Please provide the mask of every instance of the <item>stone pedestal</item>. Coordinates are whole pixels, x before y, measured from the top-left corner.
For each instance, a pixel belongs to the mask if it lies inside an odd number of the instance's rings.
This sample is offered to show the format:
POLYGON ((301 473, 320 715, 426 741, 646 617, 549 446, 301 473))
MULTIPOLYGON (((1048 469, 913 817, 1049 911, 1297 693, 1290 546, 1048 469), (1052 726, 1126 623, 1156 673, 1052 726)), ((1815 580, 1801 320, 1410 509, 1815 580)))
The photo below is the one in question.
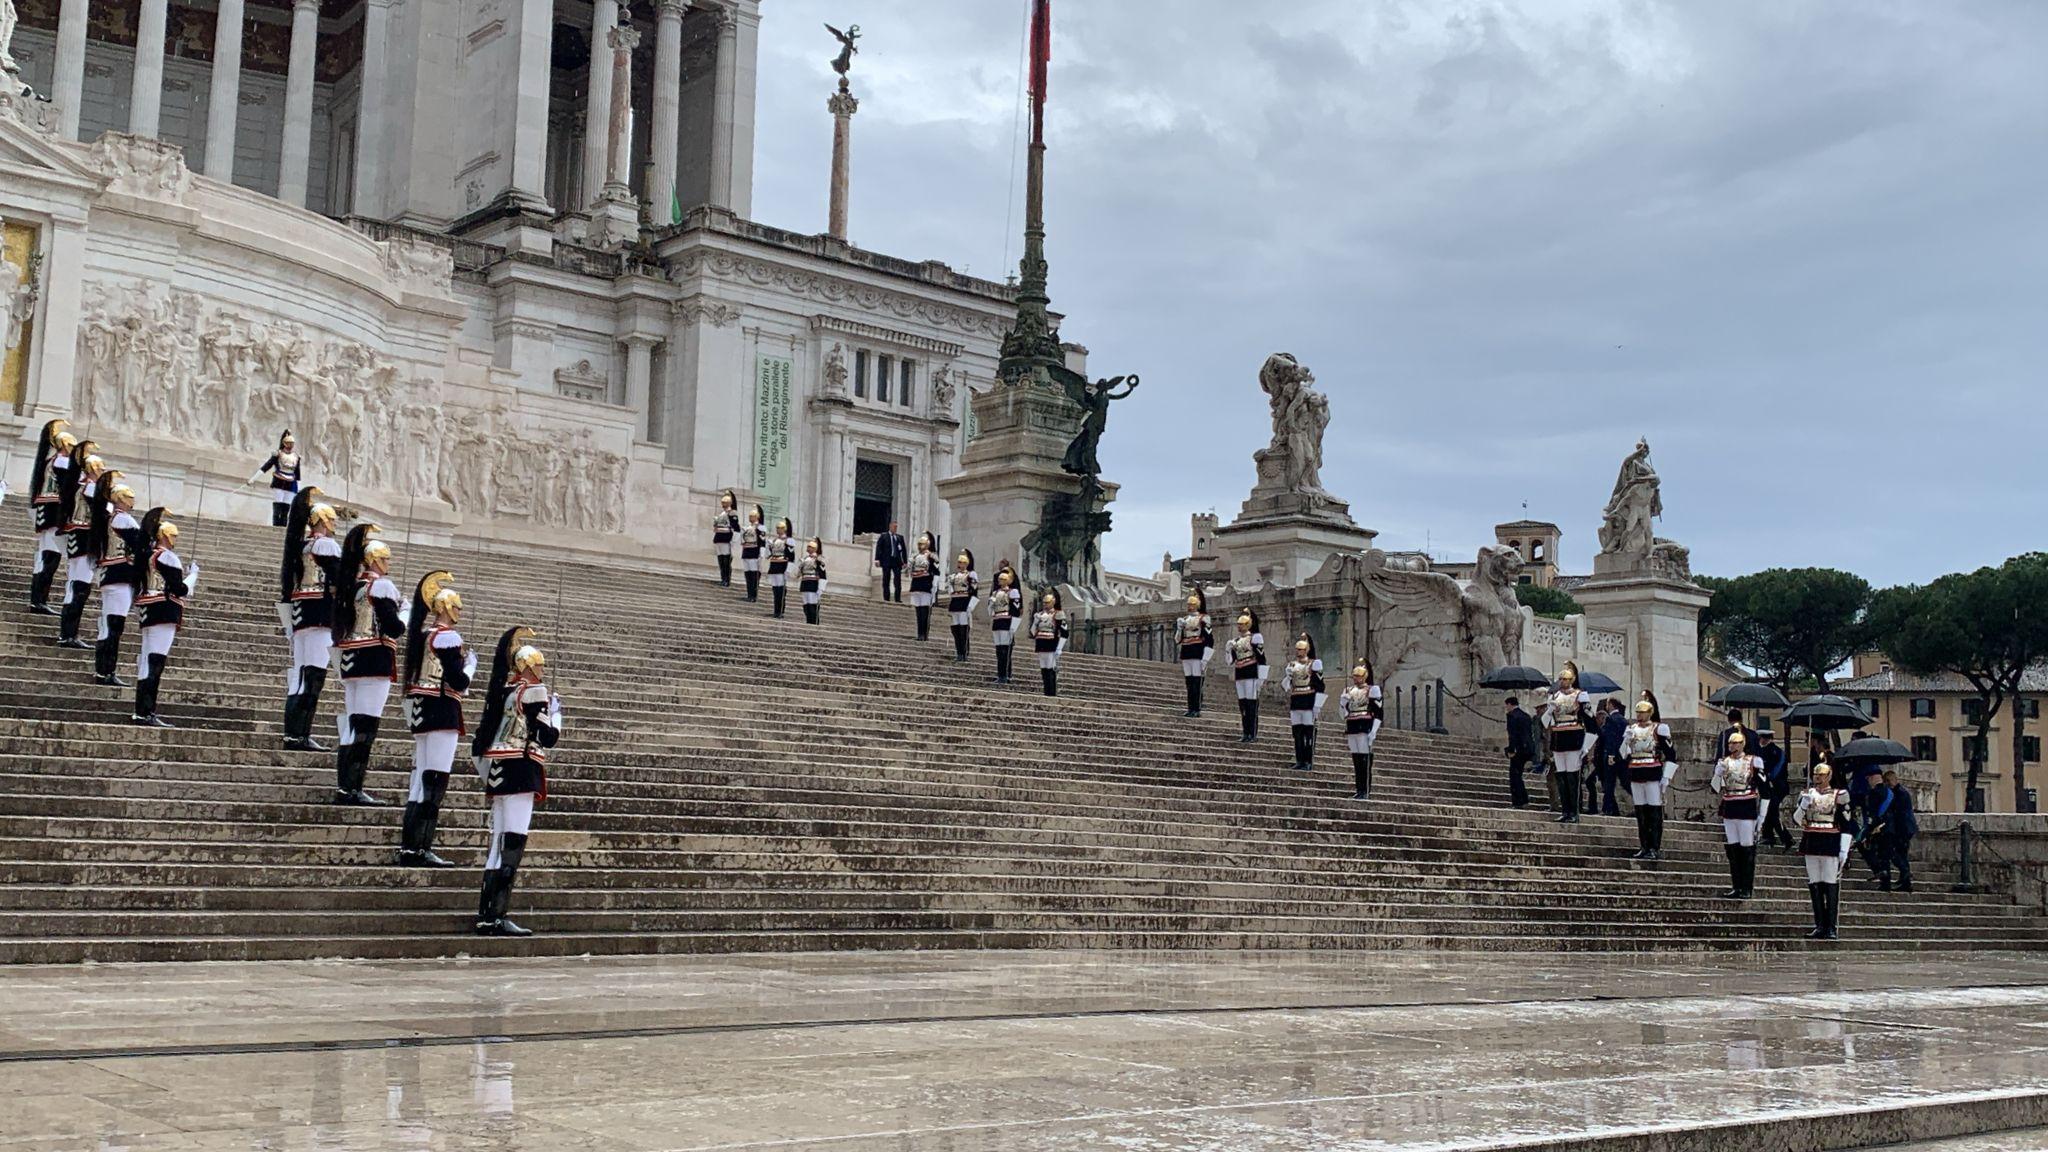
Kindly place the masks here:
POLYGON ((1611 569, 1572 589, 1588 624, 1627 632, 1633 680, 1655 692, 1665 719, 1695 718, 1699 699, 1698 660, 1698 616, 1711 599, 1711 593, 1687 580, 1646 570, 1619 571, 1611 569))
POLYGON ((1377 533, 1357 526, 1347 516, 1340 519, 1304 514, 1242 518, 1216 530, 1216 538, 1228 567, 1233 586, 1252 586, 1268 581, 1283 588, 1299 585, 1315 574, 1334 553, 1361 553, 1370 548, 1377 533))
MULTIPOLYGON (((960 472, 935 482, 950 511, 952 537, 943 543, 949 555, 964 547, 972 550, 985 579, 1002 558, 1012 559, 1033 586, 1047 582, 1025 558, 1022 541, 1040 527, 1048 501, 1078 496, 1081 480, 1059 467, 1065 450, 1078 428, 1078 413, 1062 394, 1036 386, 1000 384, 990 392, 969 398, 981 434, 962 452, 960 472)), ((1118 486, 1105 482, 1097 513, 1113 500, 1118 486)), ((1070 572, 1060 582, 1087 583, 1070 572)))

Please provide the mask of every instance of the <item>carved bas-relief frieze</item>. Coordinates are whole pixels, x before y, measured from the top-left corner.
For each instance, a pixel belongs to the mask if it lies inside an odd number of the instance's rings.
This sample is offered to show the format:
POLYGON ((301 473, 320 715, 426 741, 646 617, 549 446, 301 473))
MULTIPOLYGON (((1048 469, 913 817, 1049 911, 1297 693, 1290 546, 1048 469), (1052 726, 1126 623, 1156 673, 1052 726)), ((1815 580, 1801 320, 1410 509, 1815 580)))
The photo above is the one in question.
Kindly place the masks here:
POLYGON ((437 495, 465 516, 526 518, 538 525, 604 532, 624 531, 623 497, 629 461, 598 446, 589 427, 544 427, 503 396, 486 406, 450 408, 441 382, 361 343, 306 329, 296 322, 241 314, 187 292, 113 283, 87 286, 88 309, 81 319, 74 421, 105 435, 145 435, 233 453, 265 452, 285 427, 295 432, 315 483, 399 494, 437 495))
POLYGON ((859 308, 864 311, 901 320, 916 320, 969 335, 1001 340, 1006 322, 988 315, 834 277, 721 252, 690 251, 674 261, 674 275, 678 280, 700 275, 772 289, 815 302, 859 308))
POLYGON ((400 290, 426 295, 447 296, 450 292, 453 269, 453 252, 449 249, 432 243, 406 236, 395 236, 377 244, 384 273, 400 290))
POLYGON ((191 191, 193 179, 180 146, 160 139, 116 132, 106 132, 93 144, 91 164, 105 182, 107 192, 183 205, 191 191))

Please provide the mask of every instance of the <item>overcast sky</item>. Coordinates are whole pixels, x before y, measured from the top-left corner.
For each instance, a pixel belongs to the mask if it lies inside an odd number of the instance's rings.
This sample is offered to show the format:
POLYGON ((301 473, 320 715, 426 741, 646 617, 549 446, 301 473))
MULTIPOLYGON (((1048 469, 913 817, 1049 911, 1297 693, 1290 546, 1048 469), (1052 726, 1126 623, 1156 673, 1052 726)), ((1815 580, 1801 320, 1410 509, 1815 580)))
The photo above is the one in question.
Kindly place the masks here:
MULTIPOLYGON (((1566 569, 1588 571, 1601 507, 1635 437, 1648 435, 1664 485, 1663 534, 1691 546, 1696 572, 1731 575, 1771 566, 1839 565, 1883 584, 1917 581, 2048 545, 2044 355, 2048 350, 2048 4, 2035 0, 1523 0, 1056 0, 1048 196, 1053 299, 1098 376, 1140 373, 1144 387, 1114 409, 1102 452, 1106 477, 1123 485, 1105 550, 1112 568, 1150 573, 1163 552, 1186 553, 1190 511, 1237 512, 1270 429, 1255 374, 1268 352, 1295 352, 1332 398, 1324 481, 1387 546, 1468 559, 1499 521, 1528 516, 1561 524, 1566 569)), ((1016 128, 1025 0, 764 0, 755 216, 776 226, 823 231, 831 129, 828 21, 861 24, 851 235, 864 248, 1001 278, 1015 265, 1022 214, 1016 128)))

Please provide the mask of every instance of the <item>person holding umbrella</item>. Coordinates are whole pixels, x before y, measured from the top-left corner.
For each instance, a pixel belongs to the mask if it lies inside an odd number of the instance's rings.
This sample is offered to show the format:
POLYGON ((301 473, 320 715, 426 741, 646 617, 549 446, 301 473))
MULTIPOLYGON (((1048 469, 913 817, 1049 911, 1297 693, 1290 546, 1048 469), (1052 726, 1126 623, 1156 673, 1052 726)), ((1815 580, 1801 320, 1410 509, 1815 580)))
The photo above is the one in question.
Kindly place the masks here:
POLYGON ((1766 729, 1758 733, 1758 756, 1763 762, 1763 775, 1759 790, 1762 801, 1758 838, 1765 843, 1776 844, 1789 853, 1794 847, 1781 822, 1782 807, 1790 794, 1789 775, 1785 750, 1777 745, 1773 731, 1766 729))
POLYGON ((1911 843, 1919 831, 1912 793, 1899 782, 1895 771, 1887 770, 1882 777, 1892 797, 1889 815, 1887 839, 1891 852, 1890 862, 1896 868, 1898 875, 1897 892, 1912 892, 1910 857, 1911 843))

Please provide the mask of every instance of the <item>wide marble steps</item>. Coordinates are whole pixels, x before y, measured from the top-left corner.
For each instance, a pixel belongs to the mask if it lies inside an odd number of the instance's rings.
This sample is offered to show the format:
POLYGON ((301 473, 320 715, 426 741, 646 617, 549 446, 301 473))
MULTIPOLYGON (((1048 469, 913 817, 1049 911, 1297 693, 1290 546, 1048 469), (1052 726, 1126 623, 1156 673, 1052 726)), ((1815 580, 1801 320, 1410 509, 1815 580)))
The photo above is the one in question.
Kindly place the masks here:
MULTIPOLYGON (((943 613, 928 644, 916 642, 908 608, 828 596, 822 626, 805 626, 794 596, 785 620, 711 583, 696 562, 665 573, 408 545, 392 532, 402 584, 434 566, 456 571, 470 645, 483 650, 512 622, 537 627, 569 720, 513 909, 540 936, 511 942, 469 937, 485 824, 475 778, 457 773, 438 845, 461 869, 421 872, 393 864, 398 809, 332 808, 332 759, 279 750, 285 647, 274 616, 276 531, 188 520, 183 551, 206 570, 164 688, 165 732, 128 727, 129 693, 92 684, 89 654, 54 647, 55 620, 21 612, 29 539, 16 507, 0 538, 0 961, 43 961, 1008 947, 1634 949, 1807 947, 1808 898, 1797 858, 1765 854, 1754 901, 1727 902, 1718 824, 1673 819, 1661 863, 1633 864, 1633 822, 1595 817, 1569 830, 1504 806, 1501 756, 1491 743, 1389 731, 1379 744, 1373 800, 1355 803, 1339 725, 1326 715, 1316 773, 1292 772, 1284 714, 1269 697, 1258 744, 1242 745, 1226 683, 1211 682, 1207 717, 1187 721, 1177 666, 1069 653, 1057 701, 1039 696, 1036 669, 1020 650, 1015 687, 995 687, 986 624, 975 627, 971 662, 954 665, 943 613)), ((1838 948, 2041 948, 2048 928, 2001 897, 1925 892, 1868 897, 1851 885, 1838 948)), ((371 791, 400 801, 411 756, 394 701, 371 768, 371 791)), ((319 731, 330 735, 339 692, 330 684, 319 731)), ((1696 795, 1673 805, 1674 816, 1708 808, 1696 795)))

